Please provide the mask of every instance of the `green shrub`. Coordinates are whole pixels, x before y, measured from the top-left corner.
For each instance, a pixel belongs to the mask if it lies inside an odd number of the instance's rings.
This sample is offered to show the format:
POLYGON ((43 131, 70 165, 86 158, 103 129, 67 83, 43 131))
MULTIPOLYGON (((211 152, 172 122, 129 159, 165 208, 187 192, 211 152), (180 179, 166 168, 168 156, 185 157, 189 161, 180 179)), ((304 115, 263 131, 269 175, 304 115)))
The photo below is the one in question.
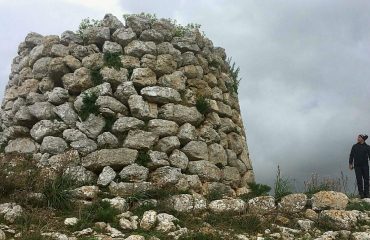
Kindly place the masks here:
POLYGON ((370 204, 366 202, 351 202, 347 205, 346 210, 354 210, 363 211, 361 212, 366 211, 370 211, 370 204))
POLYGON ((246 201, 248 201, 248 200, 256 197, 269 195, 269 193, 271 189, 271 187, 267 185, 254 183, 249 183, 248 185, 251 191, 249 193, 241 195, 240 198, 246 201))
POLYGON ((206 199, 210 202, 211 201, 218 200, 223 198, 223 193, 219 191, 213 190, 207 193, 209 194, 206 195, 206 199))
POLYGON ((72 195, 70 191, 74 186, 74 181, 70 178, 67 176, 57 176, 56 179, 50 182, 46 183, 46 184, 43 189, 43 194, 45 195, 47 203, 48 206, 56 209, 63 210, 68 210, 72 208, 72 195))
MULTIPOLYGON (((175 25, 175 32, 174 36, 177 37, 184 37, 187 31, 188 32, 194 30, 202 28, 200 24, 192 23, 190 23, 184 26, 176 23, 175 19, 174 21, 172 21, 175 25)), ((204 36, 204 33, 203 34, 204 36)))
POLYGON ((209 101, 203 96, 201 96, 196 99, 196 107, 198 111, 202 114, 204 114, 210 111, 210 106, 209 101))
POLYGON ((219 229, 224 230, 232 229, 236 232, 241 233, 256 233, 262 230, 263 228, 263 224, 259 218, 258 216, 254 215, 247 214, 239 215, 231 213, 224 213, 222 214, 208 214, 205 219, 206 222, 219 229))
POLYGON ((238 94, 238 90, 241 79, 239 76, 240 67, 236 67, 236 66, 235 62, 231 63, 232 59, 233 58, 228 58, 227 60, 227 64, 228 68, 232 81, 231 83, 226 83, 226 87, 228 88, 229 92, 233 92, 237 94, 238 94))
POLYGON ((103 130, 104 132, 108 132, 112 130, 112 127, 114 123, 116 120, 117 119, 113 116, 106 116, 105 119, 105 124, 103 130))
POLYGON ((137 164, 143 166, 147 166, 150 161, 150 157, 147 151, 141 150, 138 153, 138 158, 137 156, 136 162, 137 164))
POLYGON ((116 208, 112 207, 110 203, 106 201, 98 200, 100 201, 96 201, 92 203, 94 204, 82 208, 79 219, 77 225, 73 226, 73 230, 80 230, 85 228, 92 227, 95 222, 104 222, 114 224, 116 223, 116 217, 119 213, 119 212, 116 208))
POLYGON ((193 232, 188 235, 180 237, 179 240, 219 240, 223 239, 220 235, 216 233, 204 232, 193 232))
POLYGON ((287 195, 292 193, 292 186, 290 180, 281 176, 281 173, 279 165, 278 168, 275 182, 274 195, 276 201, 278 201, 283 197, 287 195))
POLYGON ((140 17, 148 19, 150 21, 150 25, 151 25, 156 21, 158 20, 157 16, 154 14, 146 13, 142 12, 138 14, 123 14, 123 18, 127 24, 127 19, 131 17, 140 17))
POLYGON ((99 114, 99 108, 96 104, 96 101, 98 97, 95 93, 85 93, 83 97, 83 104, 79 113, 80 116, 83 121, 84 121, 88 118, 90 114, 95 114, 95 115, 99 114))
POLYGON ((121 68, 123 68, 123 64, 122 64, 120 56, 122 54, 116 53, 112 53, 106 52, 108 53, 104 53, 104 62, 105 66, 110 67, 112 67, 118 70, 121 68))
POLYGON ((102 25, 102 21, 88 18, 84 18, 86 19, 82 19, 81 24, 80 22, 79 27, 77 31, 76 32, 79 36, 83 37, 83 32, 88 28, 93 27, 97 27, 102 25))
POLYGON ((92 69, 90 73, 92 81, 94 85, 95 86, 99 85, 103 83, 103 78, 101 74, 99 69, 92 69))

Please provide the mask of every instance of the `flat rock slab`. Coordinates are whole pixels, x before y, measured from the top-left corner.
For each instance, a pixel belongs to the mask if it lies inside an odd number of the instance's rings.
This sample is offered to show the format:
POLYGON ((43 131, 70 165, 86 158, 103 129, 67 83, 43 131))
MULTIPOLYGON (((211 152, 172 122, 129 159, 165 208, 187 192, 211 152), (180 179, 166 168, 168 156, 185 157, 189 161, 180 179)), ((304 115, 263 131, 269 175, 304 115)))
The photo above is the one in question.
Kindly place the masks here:
POLYGON ((131 164, 135 162, 138 154, 137 150, 126 148, 119 148, 117 149, 103 149, 92 153, 88 155, 82 159, 82 165, 86 168, 93 171, 98 171, 102 170, 105 166, 109 166, 115 169, 119 169, 131 164))

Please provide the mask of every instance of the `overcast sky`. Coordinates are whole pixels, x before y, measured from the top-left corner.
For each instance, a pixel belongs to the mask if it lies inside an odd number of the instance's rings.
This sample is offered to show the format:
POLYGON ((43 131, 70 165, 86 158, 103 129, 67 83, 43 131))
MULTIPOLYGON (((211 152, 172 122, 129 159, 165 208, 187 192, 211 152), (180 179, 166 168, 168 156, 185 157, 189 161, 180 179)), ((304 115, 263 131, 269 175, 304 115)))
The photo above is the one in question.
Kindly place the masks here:
POLYGON ((350 149, 358 133, 370 133, 370 9, 370 1, 326 0, 286 0, 282 1, 248 0, 199 0, 195 1, 151 0, 52 0, 0 0, 0 24, 2 32, 0 36, 0 87, 4 89, 9 76, 11 59, 16 56, 17 46, 31 30, 43 34, 60 34, 66 30, 76 30, 81 20, 86 17, 102 19, 105 13, 112 13, 122 19, 122 14, 146 12, 155 14, 159 17, 174 18, 180 23, 198 23, 202 25, 201 30, 218 46, 224 47, 228 55, 240 66, 242 81, 240 85, 239 95, 242 113, 247 132, 247 140, 256 176, 257 182, 272 185, 277 166, 280 165, 283 175, 295 180, 298 186, 314 172, 324 177, 338 177, 341 171, 353 179, 354 172, 348 171, 348 157, 350 149))

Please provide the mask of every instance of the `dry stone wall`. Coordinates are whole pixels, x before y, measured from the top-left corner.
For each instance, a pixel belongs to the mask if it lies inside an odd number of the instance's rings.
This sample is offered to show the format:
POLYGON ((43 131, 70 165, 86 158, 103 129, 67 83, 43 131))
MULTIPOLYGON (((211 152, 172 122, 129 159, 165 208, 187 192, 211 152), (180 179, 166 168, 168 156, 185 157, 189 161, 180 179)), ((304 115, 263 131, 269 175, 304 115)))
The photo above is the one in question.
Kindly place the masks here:
POLYGON ((111 14, 106 14, 101 25, 86 28, 81 35, 67 30, 60 35, 43 36, 32 31, 18 47, 18 55, 14 58, 8 83, 1 108, 1 145, 6 153, 22 153, 31 155, 48 176, 62 172, 82 182, 90 182, 109 189, 114 195, 123 196, 157 187, 173 187, 182 191, 190 190, 204 194, 217 190, 227 195, 245 193, 248 182, 254 181, 253 171, 246 142, 246 138, 237 95, 232 88, 233 83, 224 48, 217 47, 196 28, 179 35, 174 24, 164 19, 154 21, 144 16, 129 16, 124 24, 111 14))

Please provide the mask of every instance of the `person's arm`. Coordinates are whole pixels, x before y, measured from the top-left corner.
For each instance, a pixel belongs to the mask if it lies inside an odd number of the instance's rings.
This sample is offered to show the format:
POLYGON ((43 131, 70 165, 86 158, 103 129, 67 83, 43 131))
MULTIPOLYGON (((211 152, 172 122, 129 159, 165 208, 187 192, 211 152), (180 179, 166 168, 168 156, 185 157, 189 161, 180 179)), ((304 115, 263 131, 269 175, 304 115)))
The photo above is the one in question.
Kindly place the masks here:
POLYGON ((349 169, 353 169, 354 154, 354 146, 353 146, 350 153, 349 160, 349 169))

